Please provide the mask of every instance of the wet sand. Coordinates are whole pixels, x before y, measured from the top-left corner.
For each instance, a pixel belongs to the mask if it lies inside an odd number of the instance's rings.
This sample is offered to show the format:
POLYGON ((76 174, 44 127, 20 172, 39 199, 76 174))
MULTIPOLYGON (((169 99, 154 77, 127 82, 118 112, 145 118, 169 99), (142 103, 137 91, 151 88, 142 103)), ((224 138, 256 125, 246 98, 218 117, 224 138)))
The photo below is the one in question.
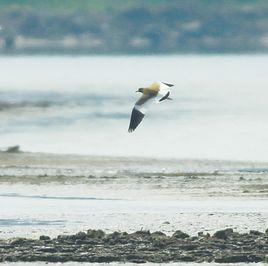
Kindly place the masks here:
POLYGON ((232 227, 236 233, 248 233, 251 229, 263 232, 268 228, 268 163, 196 160, 167 160, 144 158, 103 157, 22 153, 12 154, 0 153, 0 239, 5 240, 18 237, 38 239, 40 235, 47 235, 52 238, 62 235, 76 234, 79 230, 85 232, 89 229, 102 229, 108 234, 116 231, 130 234, 140 230, 153 232, 160 231, 170 238, 178 229, 192 236, 197 235, 200 231, 213 235, 216 231, 232 227))

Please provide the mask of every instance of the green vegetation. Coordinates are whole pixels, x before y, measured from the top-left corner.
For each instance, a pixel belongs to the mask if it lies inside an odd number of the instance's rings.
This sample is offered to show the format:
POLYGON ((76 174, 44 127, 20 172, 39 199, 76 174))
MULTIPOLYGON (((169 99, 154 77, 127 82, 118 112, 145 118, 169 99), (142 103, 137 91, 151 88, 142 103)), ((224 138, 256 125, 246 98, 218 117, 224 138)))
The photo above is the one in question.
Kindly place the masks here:
POLYGON ((198 8, 223 7, 240 8, 240 7, 248 4, 255 8, 260 8, 268 6, 268 4, 266 0, 198 0, 44 0, 46 1, 38 0, 0 0, 0 7, 7 9, 5 10, 18 9, 38 10, 42 9, 58 11, 61 10, 76 11, 80 10, 87 11, 98 11, 111 10, 116 11, 126 9, 141 7, 153 9, 154 8, 164 8, 168 6, 173 7, 196 6, 197 4, 198 8))
POLYGON ((132 0, 48 0, 44 1, 38 0, 0 0, 0 35, 2 47, 1 52, 53 52, 92 53, 171 53, 194 52, 268 52, 268 0, 262 0, 132 0))
MULTIPOLYGON (((0 0, 0 6, 9 10, 20 9, 36 10, 43 9, 47 10, 68 11, 115 11, 143 6, 146 7, 157 8, 163 6, 167 4, 167 0, 144 0, 146 1, 138 0, 88 0, 90 1, 84 0, 48 0, 44 1, 36 0, 11 0, 13 1, 5 0, 0 0)), ((173 0, 169 1, 172 2, 176 2, 173 0)))

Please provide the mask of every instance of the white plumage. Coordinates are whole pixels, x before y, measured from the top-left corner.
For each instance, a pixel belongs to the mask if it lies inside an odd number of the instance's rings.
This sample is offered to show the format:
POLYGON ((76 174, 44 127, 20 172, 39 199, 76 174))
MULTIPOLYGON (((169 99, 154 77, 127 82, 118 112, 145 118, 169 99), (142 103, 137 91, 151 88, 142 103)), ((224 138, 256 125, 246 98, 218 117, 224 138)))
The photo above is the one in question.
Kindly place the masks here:
POLYGON ((143 94, 142 95, 138 101, 136 102, 132 111, 129 128, 128 130, 129 132, 133 132, 137 127, 140 123, 144 117, 147 110, 150 104, 154 102, 159 103, 167 99, 172 100, 169 96, 171 92, 170 88, 175 85, 171 84, 162 82, 154 82, 151 86, 143 88, 139 88, 137 92, 141 92, 143 94))

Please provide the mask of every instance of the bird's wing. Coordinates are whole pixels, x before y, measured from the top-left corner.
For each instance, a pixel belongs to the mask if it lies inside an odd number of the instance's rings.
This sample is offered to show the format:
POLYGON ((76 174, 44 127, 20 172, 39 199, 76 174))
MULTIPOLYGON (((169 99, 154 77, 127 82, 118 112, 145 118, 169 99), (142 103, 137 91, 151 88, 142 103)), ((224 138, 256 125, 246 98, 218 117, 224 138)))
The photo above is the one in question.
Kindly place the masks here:
POLYGON ((132 110, 130 122, 128 132, 133 132, 141 122, 143 120, 144 116, 149 104, 153 102, 152 99, 156 98, 158 103, 161 102, 169 97, 170 93, 170 87, 174 86, 174 85, 167 83, 162 82, 158 82, 159 86, 159 89, 157 94, 143 94, 141 98, 136 102, 134 107, 132 110), (156 96, 160 96, 159 100, 156 96))
POLYGON ((169 90, 166 94, 167 95, 164 95, 160 100, 159 98, 159 102, 161 102, 167 99, 170 99, 172 98, 169 98, 170 92, 169 90))
POLYGON ((170 87, 174 86, 174 85, 162 82, 159 82, 160 85, 159 90, 159 94, 163 96, 165 96, 169 91, 170 93, 170 87))
POLYGON ((144 105, 152 98, 149 94, 147 95, 143 94, 140 98, 135 104, 135 105, 140 106, 144 105))
POLYGON ((153 97, 149 95, 142 95, 142 96, 135 104, 132 110, 129 127, 128 131, 131 132, 133 132, 141 122, 144 117, 146 112, 149 105, 152 101, 153 97))
POLYGON ((128 132, 133 132, 141 122, 145 115, 144 113, 137 109, 136 104, 132 110, 130 122, 128 132))
POLYGON ((171 92, 170 87, 175 86, 173 85, 168 83, 160 82, 159 81, 160 86, 159 87, 159 91, 158 93, 159 97, 157 98, 157 102, 161 102, 169 97, 169 96, 171 92))
POLYGON ((169 87, 171 87, 175 85, 173 84, 163 82, 159 82, 161 83, 169 87))

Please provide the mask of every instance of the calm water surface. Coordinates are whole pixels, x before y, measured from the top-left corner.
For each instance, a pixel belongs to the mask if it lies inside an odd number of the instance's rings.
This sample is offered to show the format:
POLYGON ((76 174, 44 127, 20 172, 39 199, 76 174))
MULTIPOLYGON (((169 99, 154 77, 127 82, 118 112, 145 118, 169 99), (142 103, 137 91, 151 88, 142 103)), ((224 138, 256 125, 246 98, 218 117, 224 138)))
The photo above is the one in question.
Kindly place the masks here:
MULTIPOLYGON (((268 149, 268 75, 268 56, 211 56, 81 57, 33 57, 29 56, 9 57, 1 56, 0 64, 0 150, 17 143, 24 151, 94 155, 89 157, 29 153, 15 154, 0 153, 0 238, 21 237, 38 237, 42 234, 53 236, 74 233, 91 228, 101 229, 107 232, 120 231, 132 232, 141 229, 164 232, 170 234, 179 229, 193 235, 200 231, 213 233, 217 230, 230 227, 239 232, 247 232, 252 229, 264 231, 268 228, 267 173, 268 149), (172 95, 173 100, 155 106, 149 111, 140 127, 131 135, 127 131, 131 109, 138 95, 133 92, 138 88, 151 83, 156 80, 175 83, 172 95), (167 160, 145 159, 130 156, 159 157, 167 160), (208 161, 204 159, 228 159, 229 161, 208 161), (200 160, 169 160, 185 158, 200 160), (256 162, 233 162, 251 160, 256 162)), ((44 263, 10 263, 17 266, 44 265, 44 263)), ((71 262, 65 265, 97 265, 71 262)))
POLYGON ((268 95, 267 84, 268 56, 180 56, 106 57, 102 56, 90 57, 33 57, 29 56, 9 57, 2 57, 0 59, 0 148, 18 144, 25 150, 35 152, 72 153, 96 155, 147 156, 171 158, 182 158, 248 160, 268 161, 268 95), (138 88, 151 83, 156 80, 165 81, 175 84, 172 95, 174 100, 157 105, 149 111, 142 124, 134 134, 128 134, 127 130, 132 106, 138 95, 133 92, 138 88))

